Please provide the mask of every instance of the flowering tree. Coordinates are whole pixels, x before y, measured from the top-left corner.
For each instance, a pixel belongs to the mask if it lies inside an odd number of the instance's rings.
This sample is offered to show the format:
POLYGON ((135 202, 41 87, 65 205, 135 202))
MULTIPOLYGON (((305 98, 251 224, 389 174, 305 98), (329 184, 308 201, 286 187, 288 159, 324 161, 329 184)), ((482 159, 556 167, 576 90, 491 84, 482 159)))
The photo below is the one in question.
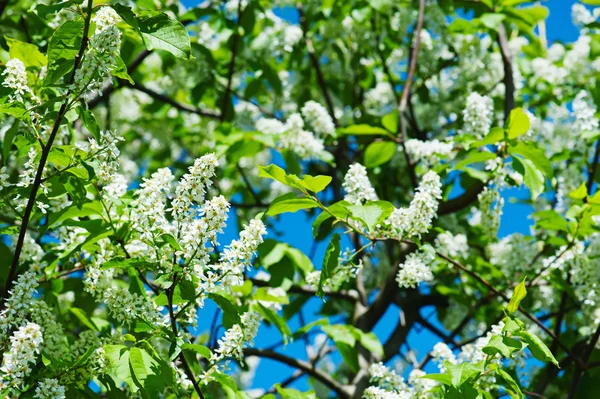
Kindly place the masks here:
POLYGON ((600 190, 600 132, 596 109, 600 104, 600 9, 598 0, 585 0, 572 6, 572 18, 581 31, 576 43, 547 44, 544 21, 550 10, 526 0, 387 0, 300 2, 253 0, 207 1, 188 9, 172 1, 0 0, 0 157, 0 396, 14 398, 140 397, 145 398, 492 398, 505 397, 592 398, 600 378, 600 190), (277 238, 285 213, 305 212, 312 223, 314 250, 321 242, 326 248, 322 261, 277 238), (524 193, 532 222, 529 235, 514 233, 498 238, 499 223, 514 228, 517 222, 501 217, 508 190, 524 193), (295 371, 275 385, 252 390, 249 379, 260 358, 289 365, 295 371), (411 349, 407 336, 426 329, 438 339, 424 352, 411 349), (282 340, 267 346, 253 344, 263 325, 277 330, 282 340), (304 342, 306 353, 286 350, 290 342, 304 342), (224 239, 226 225, 237 228, 234 239, 224 239), (396 323, 385 316, 391 308, 401 315, 396 323), (387 334, 374 334, 375 325, 387 324, 387 334), (307 313, 308 304, 317 300, 317 315, 307 313))

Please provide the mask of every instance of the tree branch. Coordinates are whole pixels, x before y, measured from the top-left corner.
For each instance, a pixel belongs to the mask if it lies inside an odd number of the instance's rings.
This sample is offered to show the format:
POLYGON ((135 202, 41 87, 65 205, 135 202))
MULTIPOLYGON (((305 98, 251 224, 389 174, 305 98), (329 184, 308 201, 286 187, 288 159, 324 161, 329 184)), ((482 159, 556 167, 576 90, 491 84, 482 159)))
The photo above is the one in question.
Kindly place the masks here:
MULTIPOLYGON (((66 114, 68 105, 70 101, 71 89, 68 89, 64 99, 60 107, 54 124, 46 144, 42 147, 42 151, 40 160, 23 217, 21 222, 21 226, 8 276, 2 297, 6 297, 16 277, 18 264, 30 218, 36 201, 38 191, 41 185, 43 172, 50 152, 64 116, 66 114)), ((82 39, 79 51, 75 57, 72 74, 68 82, 67 87, 71 86, 74 81, 76 72, 80 65, 89 41, 88 36, 92 13, 93 1, 88 0, 87 13, 85 20, 82 39)))
POLYGON ((230 101, 231 88, 234 74, 237 55, 238 46, 240 38, 239 30, 240 28, 240 22, 242 15, 243 11, 241 7, 243 1, 238 1, 237 14, 237 19, 234 33, 232 39, 232 46, 231 51, 232 53, 228 69, 227 83, 221 106, 221 113, 220 118, 221 122, 225 121, 227 117, 227 112, 230 101))
POLYGON ((170 105, 175 108, 179 110, 191 113, 210 118, 217 119, 221 117, 217 112, 210 110, 205 110, 201 109, 188 105, 180 103, 165 95, 148 88, 139 83, 135 83, 133 86, 130 82, 123 80, 119 80, 122 86, 129 87, 135 89, 148 95, 157 100, 170 105))
POLYGON ((505 87, 504 118, 506 123, 508 119, 511 111, 514 107, 515 102, 514 97, 515 87, 513 77, 513 70, 512 61, 505 28, 502 22, 499 26, 497 39, 502 57, 504 70, 504 78, 503 80, 505 87))
POLYGON ((247 356, 255 356, 265 358, 269 358, 283 363, 300 370, 313 377, 321 382, 336 393, 338 398, 345 399, 350 399, 351 397, 346 387, 343 385, 329 374, 319 369, 307 362, 302 360, 289 357, 275 351, 252 348, 246 348, 243 353, 247 356))
POLYGON ((328 109, 335 126, 338 126, 338 122, 335 113, 335 109, 331 98, 327 88, 326 82, 320 67, 318 58, 317 58, 313 44, 311 40, 308 36, 309 27, 308 26, 308 22, 303 12, 302 2, 298 2, 296 6, 299 14, 301 29, 302 27, 303 36, 311 62, 316 73, 318 82, 325 100, 328 109))

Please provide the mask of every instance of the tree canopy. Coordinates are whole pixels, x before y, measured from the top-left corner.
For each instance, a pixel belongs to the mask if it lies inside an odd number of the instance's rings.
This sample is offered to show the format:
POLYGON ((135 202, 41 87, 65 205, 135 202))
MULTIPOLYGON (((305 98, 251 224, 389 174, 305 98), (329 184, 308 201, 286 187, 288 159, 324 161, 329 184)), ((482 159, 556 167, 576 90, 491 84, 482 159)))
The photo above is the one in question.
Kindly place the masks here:
POLYGON ((299 398, 388 399, 597 398, 600 378, 600 123, 600 0, 581 0, 572 6, 572 18, 580 37, 573 43, 548 43, 545 20, 552 10, 534 0, 334 0, 294 2, 285 0, 174 1, 0 0, 0 396, 10 398, 299 398), (266 387, 252 383, 254 375, 280 363, 291 370, 288 376, 266 387), (283 233, 309 231, 310 252, 293 246, 283 233), (528 222, 505 212, 514 195, 527 211, 528 222), (426 350, 412 348, 409 337, 421 335, 426 350), (260 336, 276 330, 277 339, 266 346, 260 336), (292 212, 307 216, 290 223, 292 212), (499 237, 500 224, 510 233, 499 237))

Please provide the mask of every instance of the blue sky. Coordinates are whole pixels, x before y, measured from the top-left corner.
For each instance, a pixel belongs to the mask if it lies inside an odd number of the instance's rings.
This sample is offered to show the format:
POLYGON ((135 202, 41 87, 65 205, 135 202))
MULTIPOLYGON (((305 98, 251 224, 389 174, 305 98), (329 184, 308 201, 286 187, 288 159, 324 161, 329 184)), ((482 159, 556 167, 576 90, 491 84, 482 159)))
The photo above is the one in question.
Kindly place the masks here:
MULTIPOLYGON (((532 212, 531 206, 521 203, 520 200, 527 199, 529 195, 525 189, 511 189, 504 192, 505 204, 499 235, 504 236, 511 233, 518 232, 529 235, 529 228, 532 222, 528 217, 532 212)), ((275 224, 275 228, 278 232, 277 239, 286 242, 308 254, 312 248, 311 220, 306 213, 300 212, 295 214, 282 215, 275 224)), ((542 3, 551 10, 547 22, 547 36, 549 43, 557 41, 572 42, 578 38, 578 30, 572 25, 570 9, 575 0, 549 0, 542 3)), ((262 359, 252 387, 270 388, 274 383, 284 381, 294 370, 278 362, 262 359)), ((419 359, 439 340, 425 329, 419 332, 413 331, 408 339, 408 344, 416 352, 419 359)), ((397 308, 391 307, 374 330, 383 343, 397 323, 399 313, 397 308)), ((281 336, 277 330, 262 325, 254 346, 261 348, 267 347, 281 340, 281 336)), ((305 358, 304 342, 300 341, 289 344, 281 351, 289 356, 305 358)), ((305 307, 304 319, 309 322, 319 317, 316 313, 320 307, 319 299, 313 297, 305 307)), ((216 307, 208 304, 200 313, 200 329, 208 329, 216 307)), ((313 261, 317 268, 319 268, 328 241, 324 241, 318 245, 313 261)), ((225 243, 236 237, 235 224, 234 220, 230 220, 230 227, 221 241, 225 243)), ((279 16, 294 21, 297 17, 294 9, 276 11, 279 16)), ((307 379, 302 379, 290 386, 300 389, 308 389, 307 379)), ((296 317, 290 324, 292 331, 300 326, 296 317)), ((190 0, 183 3, 189 5, 196 4, 197 1, 190 0)), ((271 238, 276 236, 275 231, 270 229, 269 234, 271 238)), ((425 309, 423 314, 428 315, 432 309, 425 309)), ((339 361, 339 356, 334 356, 333 361, 339 361)), ((349 246, 349 241, 341 244, 349 246)), ((435 368, 427 370, 435 372, 435 368)))

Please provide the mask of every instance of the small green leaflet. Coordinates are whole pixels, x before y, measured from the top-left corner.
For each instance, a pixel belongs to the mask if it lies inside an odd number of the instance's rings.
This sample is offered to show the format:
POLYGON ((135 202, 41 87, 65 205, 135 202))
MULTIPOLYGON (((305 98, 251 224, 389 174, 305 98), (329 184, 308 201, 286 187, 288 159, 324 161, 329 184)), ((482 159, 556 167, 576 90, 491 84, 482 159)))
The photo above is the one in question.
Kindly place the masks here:
POLYGON ((322 299, 324 295, 323 287, 324 283, 332 276, 334 271, 337 267, 339 262, 340 248, 340 235, 336 233, 333 235, 331 240, 326 250, 320 277, 317 293, 322 299))
POLYGON ((514 291, 507 308, 508 312, 512 314, 517 310, 518 310, 520 302, 524 299, 527 294, 526 285, 525 286, 526 277, 524 277, 522 281, 515 287, 514 291))

